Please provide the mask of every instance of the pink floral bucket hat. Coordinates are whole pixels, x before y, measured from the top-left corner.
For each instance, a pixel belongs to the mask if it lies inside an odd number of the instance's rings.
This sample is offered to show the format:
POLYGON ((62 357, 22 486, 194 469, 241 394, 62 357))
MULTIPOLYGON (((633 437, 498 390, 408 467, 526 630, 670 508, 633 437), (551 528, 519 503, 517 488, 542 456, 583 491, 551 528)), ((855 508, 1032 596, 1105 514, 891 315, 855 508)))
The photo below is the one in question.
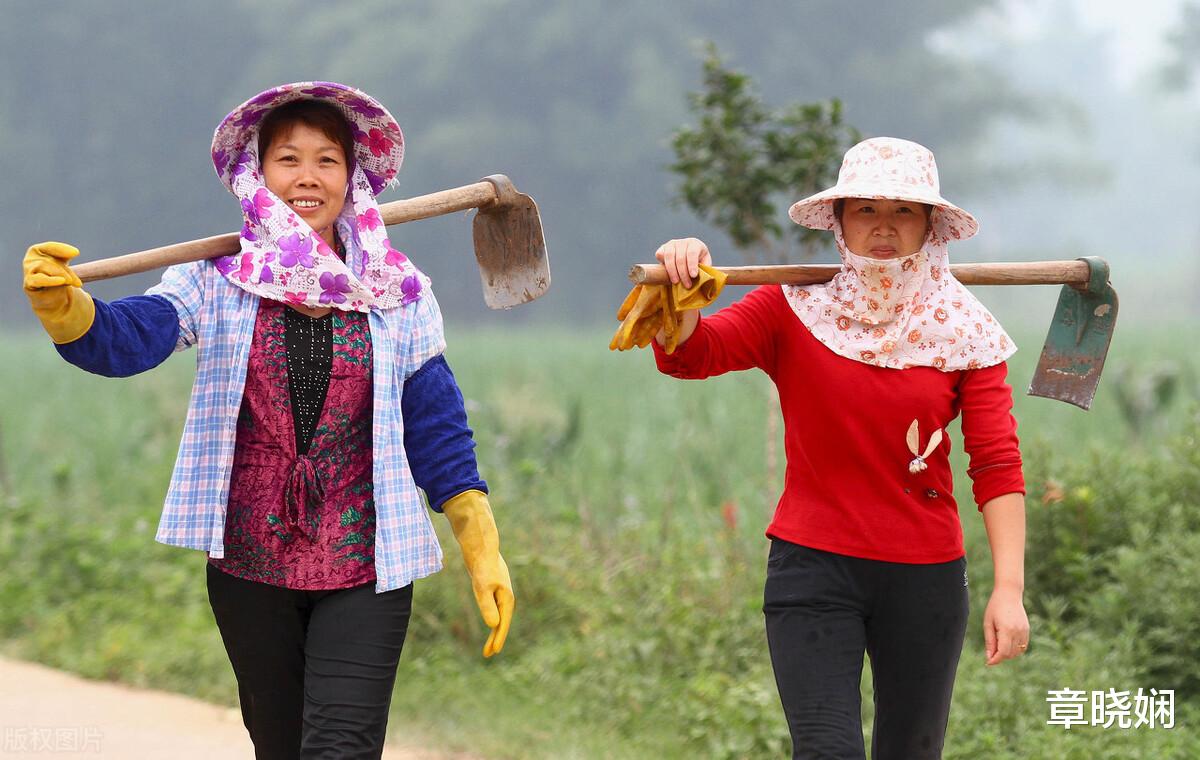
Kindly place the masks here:
POLYGON ((346 118, 355 139, 355 162, 362 168, 374 194, 382 192, 396 177, 404 157, 404 138, 398 122, 377 100, 358 89, 337 83, 316 81, 285 84, 266 90, 243 103, 226 116, 215 129, 212 145, 212 157, 217 174, 231 192, 240 165, 238 159, 251 136, 256 136, 260 121, 274 108, 292 101, 306 99, 322 100, 338 107, 346 118))
POLYGON ((841 166, 836 185, 793 204, 789 211, 790 218, 799 225, 818 230, 834 230, 837 226, 832 202, 844 198, 859 198, 897 200, 924 203, 933 206, 932 234, 945 242, 970 238, 978 231, 978 223, 972 215, 941 197, 937 166, 932 152, 924 146, 910 141, 888 137, 877 137, 860 142, 847 151, 841 166))
POLYGON ((291 304, 359 311, 404 307, 418 301, 430 283, 405 254, 392 247, 375 197, 395 179, 404 155, 404 140, 398 123, 377 100, 354 88, 331 82, 299 82, 271 88, 244 102, 223 119, 214 132, 211 157, 220 180, 240 201, 244 222, 240 235, 240 253, 214 259, 215 266, 232 284, 254 295, 291 304), (301 99, 319 100, 336 106, 345 117, 355 141, 344 208, 333 224, 345 257, 339 255, 266 185, 258 154, 258 135, 263 118, 277 106, 301 99))
POLYGON ((986 307, 952 275, 947 243, 974 235, 979 227, 972 216, 941 197, 934 155, 921 145, 900 139, 881 137, 860 142, 847 152, 835 186, 792 205, 790 217, 802 226, 833 231, 843 268, 827 283, 782 286, 792 311, 818 341, 838 355, 859 362, 890 369, 929 367, 942 371, 974 370, 1003 362, 1017 349, 1008 335, 986 307), (846 244, 833 205, 840 198, 882 199, 925 203, 932 205, 931 230, 918 251, 898 258, 875 259, 852 252, 846 244))

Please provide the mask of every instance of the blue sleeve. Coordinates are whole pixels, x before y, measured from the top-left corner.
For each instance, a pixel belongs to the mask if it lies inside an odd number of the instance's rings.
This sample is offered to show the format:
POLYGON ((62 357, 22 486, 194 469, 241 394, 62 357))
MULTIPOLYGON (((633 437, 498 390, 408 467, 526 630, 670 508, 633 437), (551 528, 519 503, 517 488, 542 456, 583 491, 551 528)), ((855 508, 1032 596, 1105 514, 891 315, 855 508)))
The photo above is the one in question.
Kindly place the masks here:
POLYGON ((487 493, 487 485, 479 475, 475 458, 472 431, 468 426, 463 396, 445 359, 439 354, 426 362, 405 381, 402 397, 402 410, 404 426, 404 447, 416 485, 424 491, 431 507, 440 512, 445 501, 465 491, 474 489, 487 493))
POLYGON ((174 350, 180 334, 180 320, 173 304, 161 295, 127 297, 109 303, 93 298, 95 306, 95 319, 91 327, 83 336, 69 343, 56 345, 57 350, 65 360, 89 372, 109 377, 125 377, 151 369, 164 361, 174 350))

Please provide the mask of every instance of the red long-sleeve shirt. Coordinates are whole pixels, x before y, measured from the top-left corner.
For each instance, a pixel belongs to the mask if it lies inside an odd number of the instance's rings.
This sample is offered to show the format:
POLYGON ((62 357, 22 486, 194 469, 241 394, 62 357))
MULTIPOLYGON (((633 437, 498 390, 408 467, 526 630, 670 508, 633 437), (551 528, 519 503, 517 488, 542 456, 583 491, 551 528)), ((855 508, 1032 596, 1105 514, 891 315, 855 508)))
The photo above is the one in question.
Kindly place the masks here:
POLYGON ((766 371, 778 388, 785 427, 786 479, 768 534, 794 543, 849 556, 905 563, 938 563, 963 556, 962 532, 953 491, 949 436, 927 457, 927 470, 913 474, 908 467, 914 457, 905 441, 911 422, 918 421, 921 454, 935 429, 943 429, 961 413, 963 436, 976 503, 981 506, 996 496, 1025 490, 1005 362, 984 369, 944 372, 928 367, 887 369, 844 358, 817 341, 790 308, 780 286, 763 286, 700 322, 690 339, 670 356, 654 342, 659 371, 678 378, 697 379, 756 367, 766 371))

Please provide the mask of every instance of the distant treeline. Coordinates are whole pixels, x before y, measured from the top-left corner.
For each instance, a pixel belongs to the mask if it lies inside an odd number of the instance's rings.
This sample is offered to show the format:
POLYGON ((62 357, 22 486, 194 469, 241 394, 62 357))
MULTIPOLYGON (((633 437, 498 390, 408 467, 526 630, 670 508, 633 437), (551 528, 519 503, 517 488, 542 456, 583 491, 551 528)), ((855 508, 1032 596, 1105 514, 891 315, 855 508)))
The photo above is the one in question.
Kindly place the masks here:
MULTIPOLYGON (((66 240, 94 258, 236 229, 238 210, 213 177, 207 150, 212 128, 236 104, 270 85, 303 79, 330 79, 353 84, 381 98, 405 127, 409 154, 393 199, 469 182, 502 171, 538 201, 545 221, 555 285, 544 301, 492 320, 601 320, 614 310, 625 289, 626 265, 646 258, 660 240, 692 232, 722 238, 672 204, 670 134, 687 122, 686 93, 699 87, 702 41, 713 40, 730 65, 752 74, 767 100, 779 105, 838 97, 846 104, 846 120, 868 135, 885 132, 918 139, 948 158, 968 155, 994 116, 1031 116, 1034 108, 996 72, 942 55, 926 43, 932 31, 958 23, 993 1, 921 0, 905 3, 766 0, 742 4, 678 0, 650 3, 423 0, 400 4, 379 0, 315 5, 284 0, 214 0, 204 3, 0 1, 0 159, 4 180, 0 192, 9 296, 0 300, 0 321, 8 327, 27 323, 25 305, 16 290, 17 262, 28 244, 45 239, 66 240)), ((395 231, 393 241, 432 275, 444 309, 452 321, 484 314, 466 220, 456 216, 395 231)), ((149 276, 95 286, 102 298, 139 292, 154 279, 149 276)), ((956 160, 944 178, 965 185, 965 164, 956 160)))

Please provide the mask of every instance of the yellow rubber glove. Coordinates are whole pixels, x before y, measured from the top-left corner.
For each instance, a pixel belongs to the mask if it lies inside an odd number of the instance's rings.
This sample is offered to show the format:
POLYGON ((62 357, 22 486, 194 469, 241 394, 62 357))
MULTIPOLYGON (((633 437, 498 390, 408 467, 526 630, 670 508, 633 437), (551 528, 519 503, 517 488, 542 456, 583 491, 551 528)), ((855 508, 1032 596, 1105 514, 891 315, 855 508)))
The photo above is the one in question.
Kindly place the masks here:
POLYGON ((644 348, 663 325, 662 300, 668 293, 667 286, 638 284, 633 287, 618 311, 617 318, 622 321, 610 343, 610 350, 628 350, 634 347, 644 348))
POLYGON ((82 282, 67 263, 79 253, 78 249, 65 243, 45 242, 29 247, 23 261, 23 287, 31 303, 32 309, 53 341, 58 344, 70 343, 85 334, 92 326, 95 316, 95 307, 91 297, 82 288, 82 282))
POLYGON ((463 555, 465 564, 471 577, 474 594, 485 624, 492 629, 483 649, 483 656, 489 657, 501 651, 506 640, 515 606, 515 600, 508 568, 499 551, 499 538, 497 529, 486 494, 476 490, 468 490, 446 501, 443 506, 443 512, 448 518, 463 555))
POLYGON ((726 274, 702 263, 691 287, 687 288, 680 283, 669 285, 635 285, 618 310, 617 319, 623 321, 610 342, 610 350, 628 350, 634 347, 645 348, 661 328, 666 338, 664 348, 668 354, 673 353, 677 345, 679 315, 681 311, 701 308, 716 300, 724 286, 726 274))

